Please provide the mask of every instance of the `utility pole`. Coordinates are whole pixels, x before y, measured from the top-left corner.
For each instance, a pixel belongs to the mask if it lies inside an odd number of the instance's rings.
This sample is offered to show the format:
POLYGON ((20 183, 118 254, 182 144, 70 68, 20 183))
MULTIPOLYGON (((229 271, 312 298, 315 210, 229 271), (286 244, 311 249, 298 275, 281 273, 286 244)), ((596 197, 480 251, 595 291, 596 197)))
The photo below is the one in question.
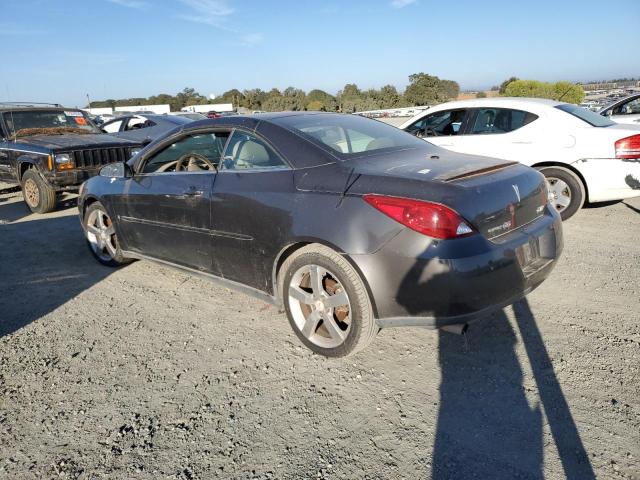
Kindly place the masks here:
POLYGON ((86 95, 88 103, 88 108, 91 108, 91 103, 88 92, 86 95))

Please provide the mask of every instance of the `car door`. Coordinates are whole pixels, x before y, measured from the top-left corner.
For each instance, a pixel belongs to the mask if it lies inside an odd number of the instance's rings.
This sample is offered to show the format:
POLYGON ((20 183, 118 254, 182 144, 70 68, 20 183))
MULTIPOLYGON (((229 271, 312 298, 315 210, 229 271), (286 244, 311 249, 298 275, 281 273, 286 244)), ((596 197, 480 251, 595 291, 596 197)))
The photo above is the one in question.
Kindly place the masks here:
POLYGON ((272 263, 283 243, 283 238, 291 231, 292 221, 290 213, 293 190, 293 174, 291 168, 266 140, 253 133, 237 129, 233 133, 227 145, 213 190, 212 200, 213 260, 215 267, 223 277, 263 290, 269 290, 272 271, 272 263))
POLYGON ((124 213, 119 219, 129 249, 147 256, 184 266, 212 273, 211 249, 212 241, 210 226, 211 194, 216 175, 216 167, 230 132, 205 131, 196 133, 181 134, 161 144, 144 158, 133 177, 127 181, 125 188, 126 202, 124 213))

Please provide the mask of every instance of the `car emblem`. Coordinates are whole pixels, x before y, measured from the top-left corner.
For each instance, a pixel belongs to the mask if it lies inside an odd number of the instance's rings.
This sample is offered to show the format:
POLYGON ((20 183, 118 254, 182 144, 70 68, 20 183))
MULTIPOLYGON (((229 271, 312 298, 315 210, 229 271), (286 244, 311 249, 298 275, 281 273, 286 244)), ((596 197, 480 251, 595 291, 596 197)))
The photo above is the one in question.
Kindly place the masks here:
POLYGON ((517 197, 519 203, 521 201, 520 192, 519 193, 519 188, 516 184, 512 185, 513 188, 517 197))

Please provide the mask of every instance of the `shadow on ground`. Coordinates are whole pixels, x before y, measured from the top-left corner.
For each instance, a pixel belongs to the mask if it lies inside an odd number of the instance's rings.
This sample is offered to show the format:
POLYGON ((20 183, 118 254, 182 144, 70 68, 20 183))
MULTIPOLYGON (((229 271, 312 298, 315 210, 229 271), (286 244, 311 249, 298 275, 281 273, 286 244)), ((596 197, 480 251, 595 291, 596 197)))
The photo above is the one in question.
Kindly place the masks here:
POLYGON ((439 332, 439 359, 442 376, 440 391, 441 395, 433 457, 432 479, 477 478, 544 478, 543 432, 544 414, 567 479, 586 480, 595 478, 586 452, 533 315, 525 299, 513 306, 517 326, 520 331, 535 382, 530 385, 523 385, 523 371, 514 349, 518 339, 504 311, 484 320, 480 332, 469 334, 469 347, 465 349, 465 339, 445 332, 439 332), (536 398, 537 402, 530 404, 525 393, 530 390, 529 398, 536 398))
POLYGON ((26 221, 12 223, 31 213, 23 202, 16 202, 0 206, 0 293, 0 337, 11 333, 33 322, 67 302, 114 271, 96 262, 88 251, 77 216, 55 216, 40 215, 26 221))

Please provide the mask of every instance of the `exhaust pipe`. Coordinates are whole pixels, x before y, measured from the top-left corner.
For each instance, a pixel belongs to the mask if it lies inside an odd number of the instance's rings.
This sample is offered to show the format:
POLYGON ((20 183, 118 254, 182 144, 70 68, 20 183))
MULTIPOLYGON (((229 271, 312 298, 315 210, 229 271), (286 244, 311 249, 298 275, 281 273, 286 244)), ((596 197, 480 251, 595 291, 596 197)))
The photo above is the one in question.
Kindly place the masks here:
POLYGON ((465 334, 468 329, 468 324, 464 323, 466 324, 459 324, 447 325, 440 327, 440 330, 459 335, 461 335, 465 334))

